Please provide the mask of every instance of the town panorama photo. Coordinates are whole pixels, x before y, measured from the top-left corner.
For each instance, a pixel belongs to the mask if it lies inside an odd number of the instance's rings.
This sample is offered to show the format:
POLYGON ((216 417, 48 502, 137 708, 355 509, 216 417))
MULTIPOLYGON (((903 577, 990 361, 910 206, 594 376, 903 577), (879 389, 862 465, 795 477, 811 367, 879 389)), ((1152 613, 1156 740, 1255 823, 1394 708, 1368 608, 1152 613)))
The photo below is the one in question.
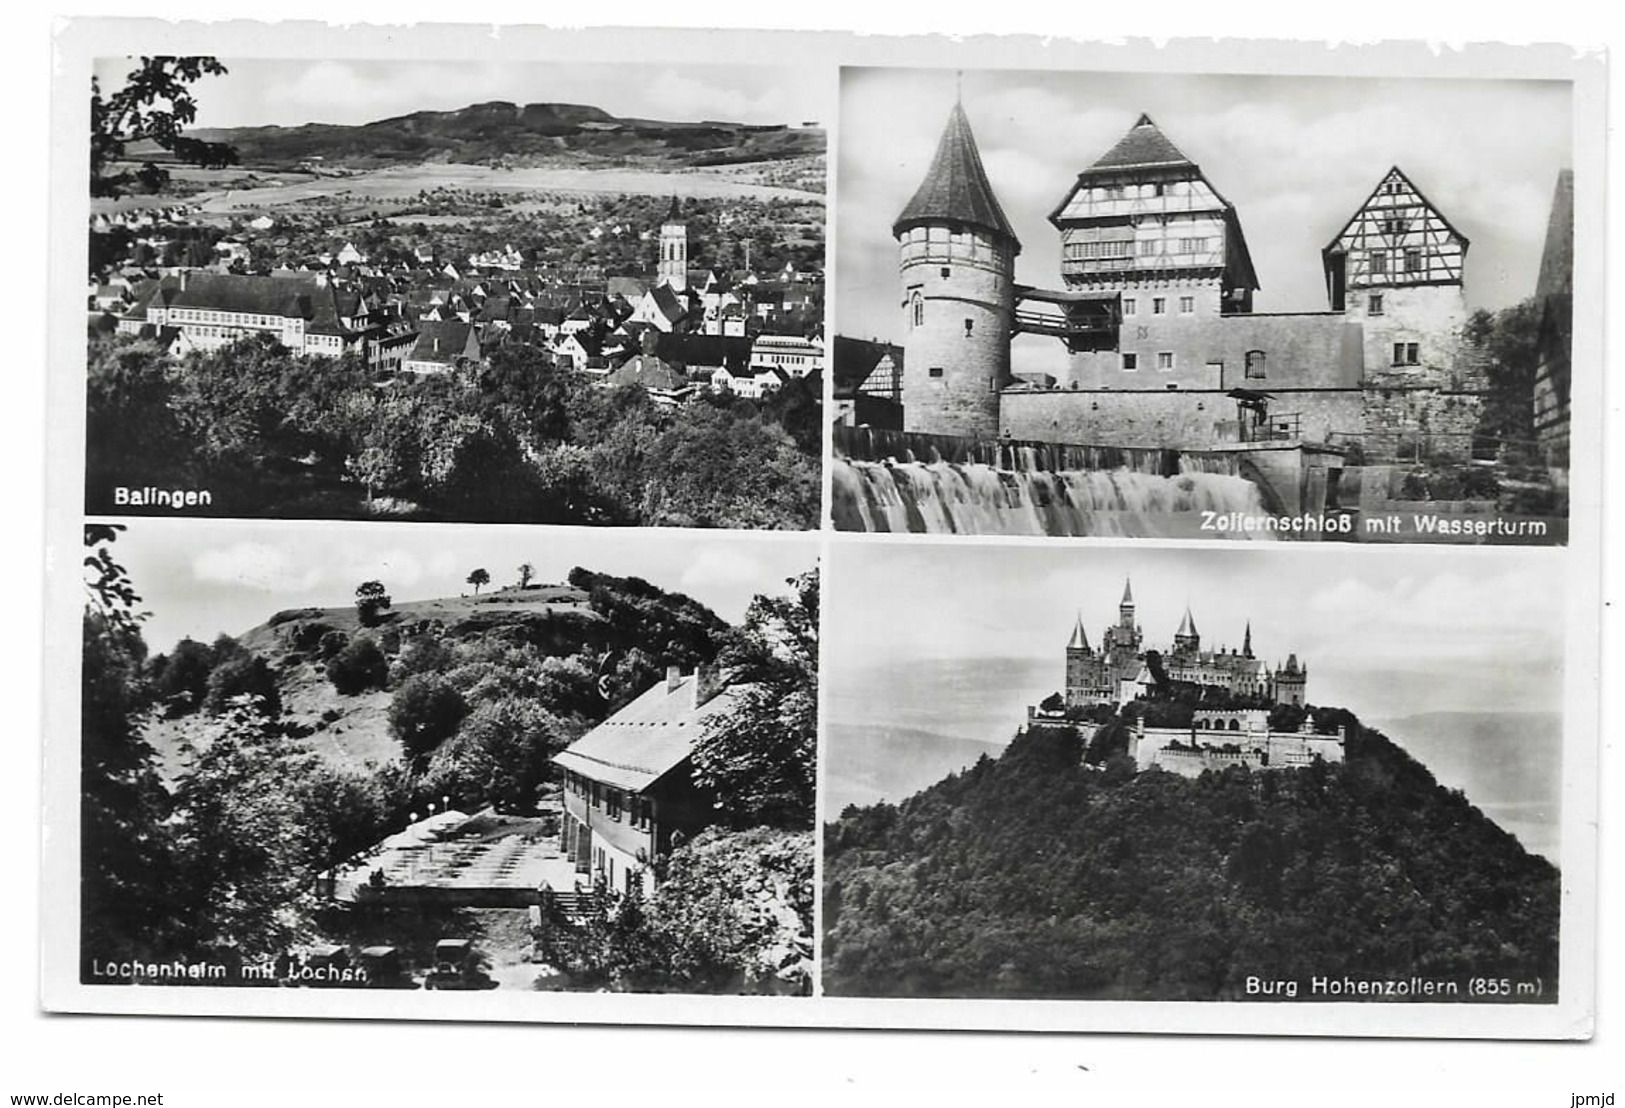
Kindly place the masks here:
POLYGON ((86 510, 94 513, 802 529, 817 526, 821 482, 825 133, 820 121, 827 82, 793 68, 241 59, 198 57, 99 58, 90 94, 86 510))

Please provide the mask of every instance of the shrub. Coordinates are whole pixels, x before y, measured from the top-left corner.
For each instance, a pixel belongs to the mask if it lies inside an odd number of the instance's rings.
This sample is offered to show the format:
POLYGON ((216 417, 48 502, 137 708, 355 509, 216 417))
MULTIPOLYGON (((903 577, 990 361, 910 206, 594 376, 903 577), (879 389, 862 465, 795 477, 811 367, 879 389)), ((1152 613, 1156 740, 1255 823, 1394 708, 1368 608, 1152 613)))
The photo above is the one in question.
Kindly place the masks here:
POLYGON ((361 636, 354 639, 328 663, 327 674, 335 689, 343 695, 356 695, 369 689, 384 687, 387 681, 388 665, 385 656, 370 637, 361 636))

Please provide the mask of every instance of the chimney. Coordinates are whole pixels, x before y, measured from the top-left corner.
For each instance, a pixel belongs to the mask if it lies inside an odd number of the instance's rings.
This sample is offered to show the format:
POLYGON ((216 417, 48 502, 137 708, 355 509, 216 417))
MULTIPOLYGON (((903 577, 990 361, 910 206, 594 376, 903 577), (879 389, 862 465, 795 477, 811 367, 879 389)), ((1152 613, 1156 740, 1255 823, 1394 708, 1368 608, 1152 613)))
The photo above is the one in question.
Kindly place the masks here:
POLYGON ((677 665, 670 665, 667 667, 666 684, 668 694, 672 693, 679 687, 682 682, 681 668, 677 665))
POLYGON ((721 690, 724 684, 719 667, 713 663, 698 665, 694 675, 694 707, 697 709, 713 699, 721 690))

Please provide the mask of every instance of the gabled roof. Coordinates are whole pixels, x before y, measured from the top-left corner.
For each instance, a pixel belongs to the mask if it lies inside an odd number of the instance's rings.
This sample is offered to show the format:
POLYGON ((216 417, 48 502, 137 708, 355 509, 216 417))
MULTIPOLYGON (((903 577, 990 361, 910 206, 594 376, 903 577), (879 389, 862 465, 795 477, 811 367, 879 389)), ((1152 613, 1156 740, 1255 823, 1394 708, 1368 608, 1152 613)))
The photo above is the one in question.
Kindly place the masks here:
POLYGON ((928 223, 956 223, 978 228, 1008 239, 1017 253, 1020 249, 1020 244, 994 193, 983 166, 975 139, 961 104, 955 102, 929 169, 923 181, 893 225, 894 237, 915 226, 928 223))
POLYGON ((690 383, 684 375, 662 360, 659 356, 639 353, 633 356, 609 374, 605 383, 612 386, 638 385, 648 390, 662 392, 676 392, 688 387, 690 383))
POLYGON ((460 357, 478 357, 480 352, 478 335, 470 324, 455 320, 447 321, 422 321, 415 345, 404 360, 412 362, 427 362, 451 365, 460 357))
POLYGON ((903 350, 878 341, 863 340, 837 335, 834 340, 833 353, 833 372, 837 397, 851 397, 882 361, 889 352, 900 366, 903 350))
POLYGON ((705 703, 695 706, 695 674, 680 678, 674 688, 667 680, 660 681, 552 759, 559 766, 601 783, 633 791, 643 790, 686 761, 703 736, 708 721, 732 707, 738 693, 737 687, 724 687, 705 703))
POLYGON ((1097 172, 1158 167, 1195 167, 1194 163, 1168 139, 1147 114, 1142 113, 1131 129, 1110 149, 1092 164, 1085 174, 1097 172))
POLYGON ((1464 254, 1471 241, 1449 222, 1446 216, 1398 166, 1394 165, 1383 176, 1367 197, 1355 210, 1323 250, 1323 256, 1335 252, 1340 242, 1360 216, 1381 193, 1384 185, 1396 179, 1414 193, 1422 205, 1442 222, 1447 231, 1460 241, 1464 254))

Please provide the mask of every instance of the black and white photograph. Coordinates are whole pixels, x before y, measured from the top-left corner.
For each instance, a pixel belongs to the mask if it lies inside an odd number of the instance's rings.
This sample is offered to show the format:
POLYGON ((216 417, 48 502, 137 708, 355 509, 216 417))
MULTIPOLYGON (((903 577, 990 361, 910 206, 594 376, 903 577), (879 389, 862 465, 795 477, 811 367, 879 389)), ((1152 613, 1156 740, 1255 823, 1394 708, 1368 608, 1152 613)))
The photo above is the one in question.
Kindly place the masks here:
POLYGON ((832 76, 799 66, 566 64, 196 57, 97 58, 90 104, 86 508, 90 513, 804 529, 818 526, 821 490, 826 116, 832 76))
POLYGON ((653 532, 392 526, 261 530, 204 520, 86 524, 79 974, 83 985, 722 993, 803 996, 811 991, 819 583, 815 545, 653 532))
POLYGON ((998 547, 855 542, 831 548, 824 796, 823 985, 828 996, 1312 1003, 1551 1004, 1558 1002, 1563 863, 1563 579, 1546 552, 1511 552, 1469 574, 1428 548, 1359 555, 1349 550, 998 547))
POLYGON ((841 81, 833 489, 834 525, 849 531, 1392 542, 1559 544, 1567 541, 1573 240, 1573 96, 1569 81, 1384 79, 1253 75, 843 68, 841 81))

